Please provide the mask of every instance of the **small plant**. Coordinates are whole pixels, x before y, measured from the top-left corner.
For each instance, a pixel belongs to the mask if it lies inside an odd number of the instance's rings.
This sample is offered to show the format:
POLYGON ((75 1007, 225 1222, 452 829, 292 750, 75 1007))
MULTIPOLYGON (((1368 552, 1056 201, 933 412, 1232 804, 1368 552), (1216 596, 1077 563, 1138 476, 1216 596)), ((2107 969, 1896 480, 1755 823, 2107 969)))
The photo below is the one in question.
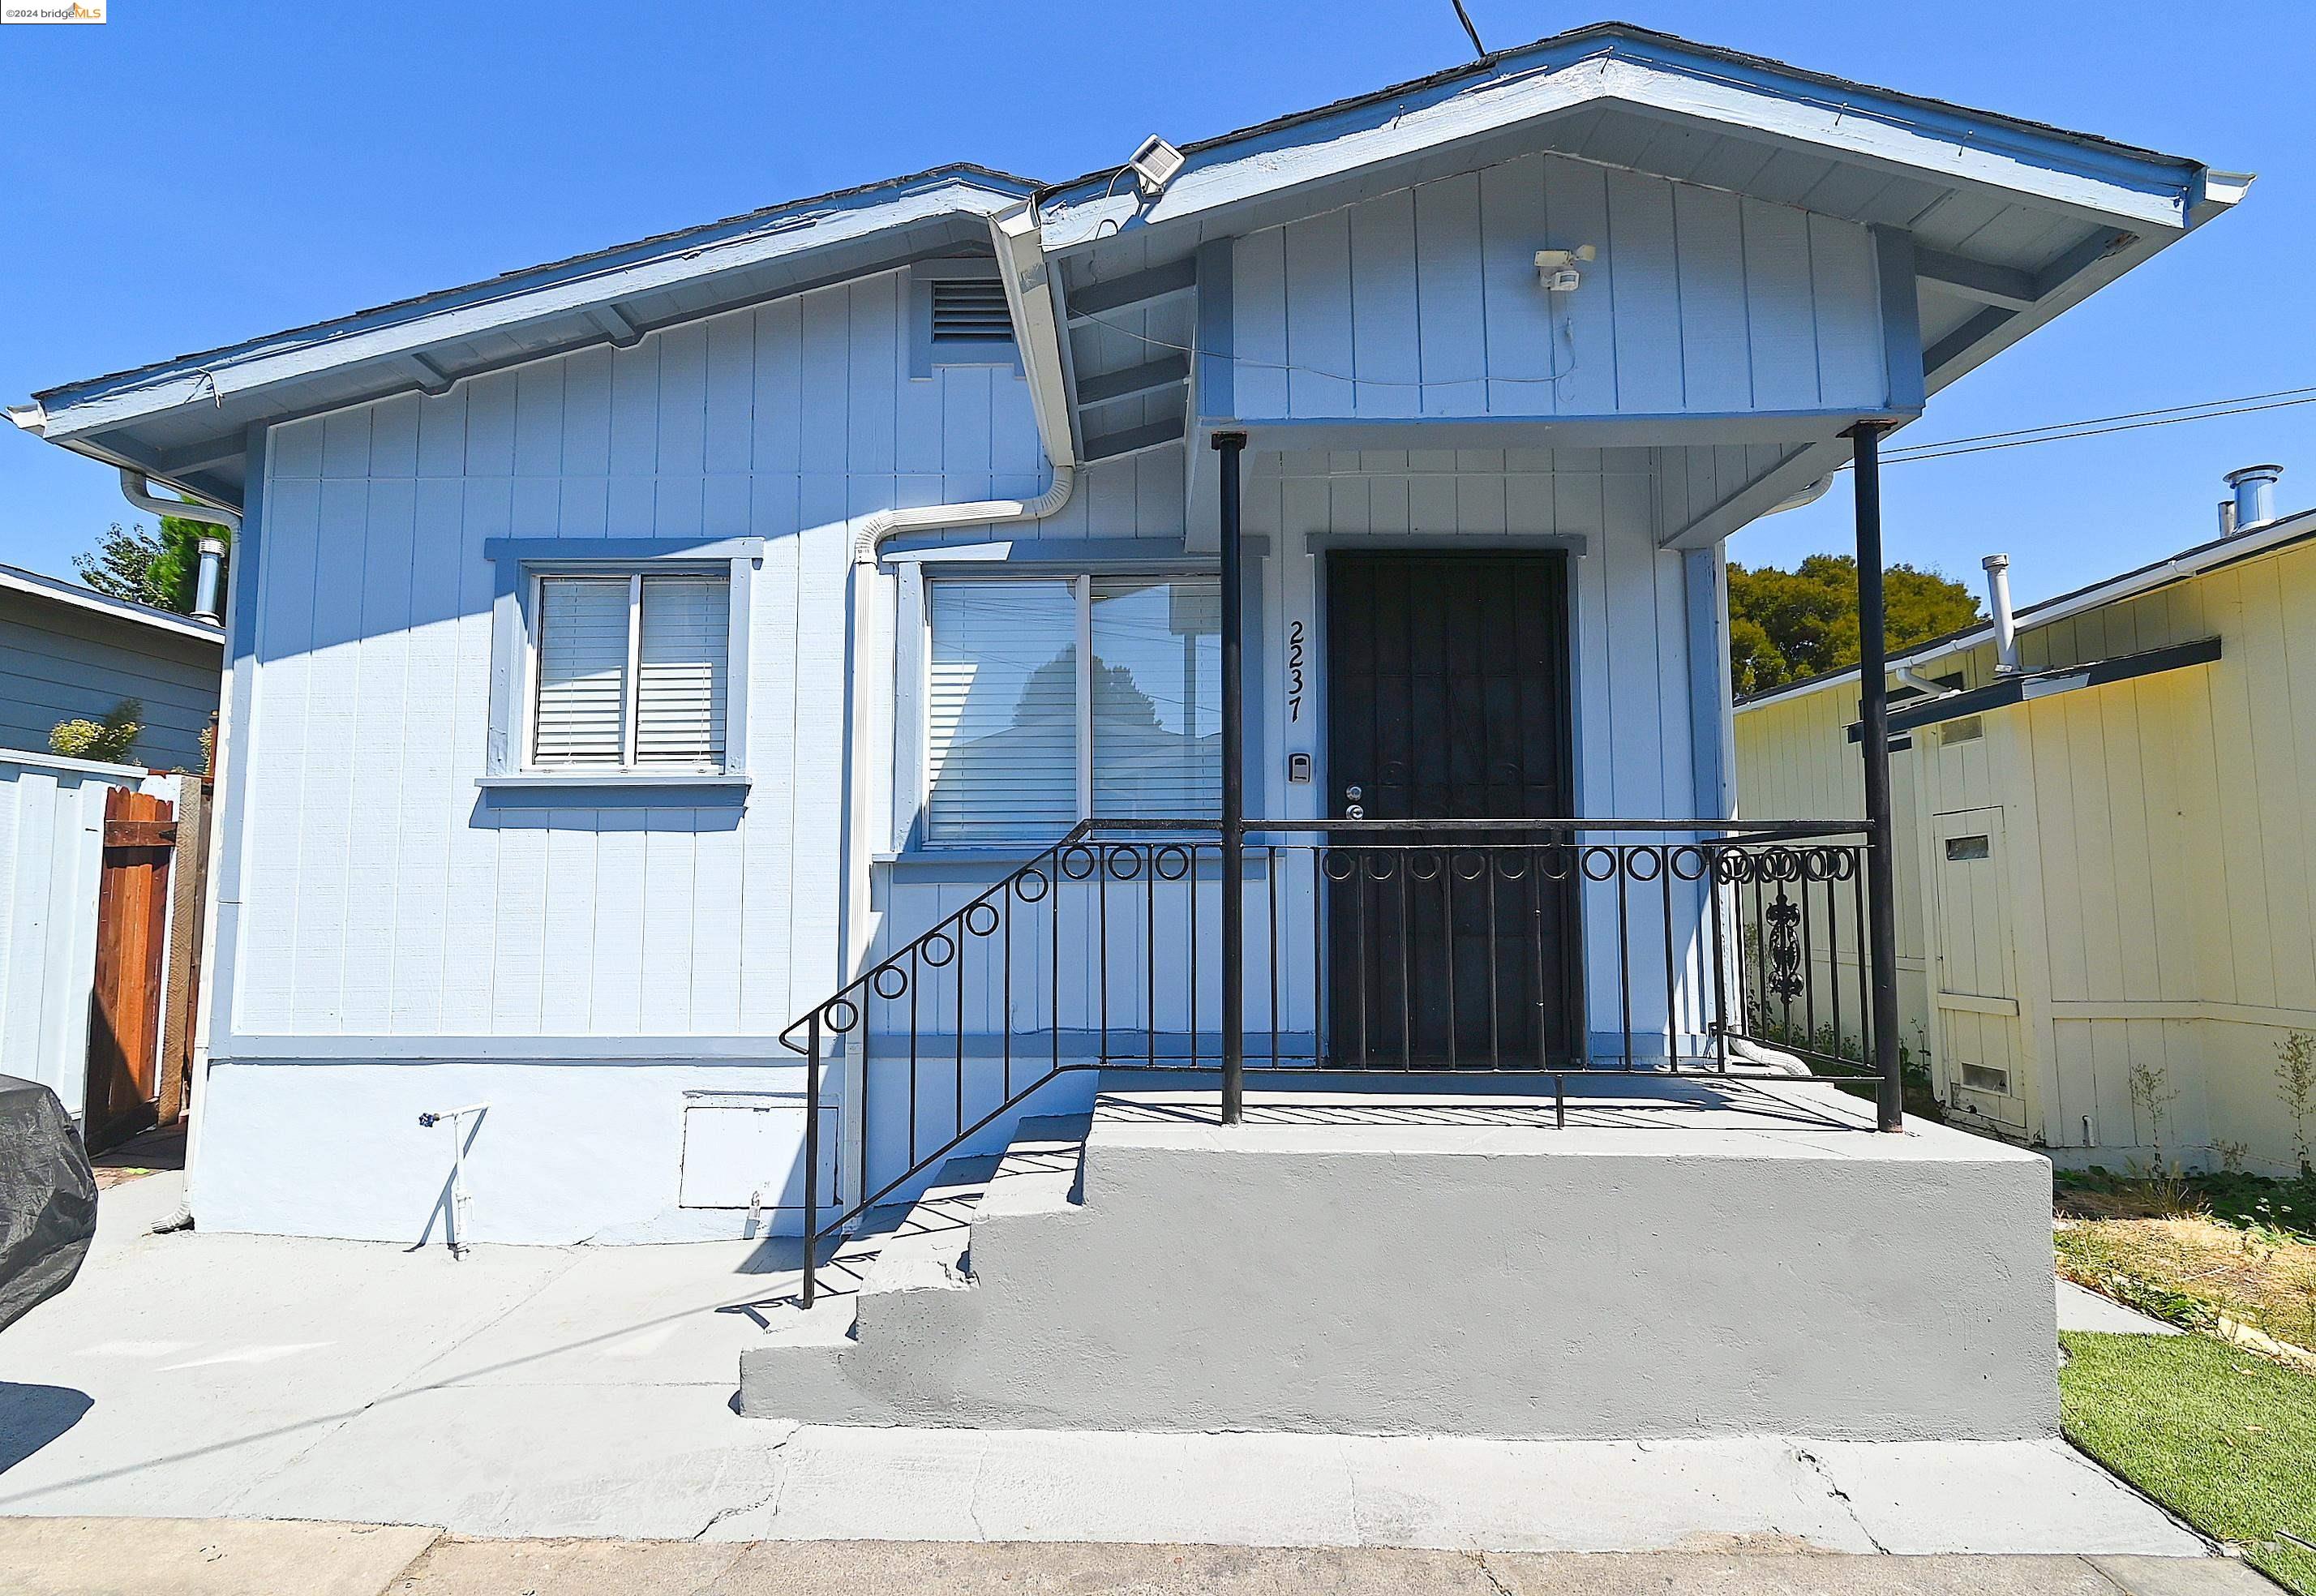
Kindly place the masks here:
POLYGON ((2170 1109, 2180 1094, 2160 1068, 2143 1059, 2133 1062, 2127 1079, 2131 1098, 2146 1125, 2149 1144, 2153 1150, 2155 1172, 2161 1172, 2167 1165, 2164 1156, 2164 1134, 2170 1109))
POLYGON ((115 704, 100 720, 71 718, 58 724, 49 734, 49 751, 60 756, 120 764, 130 763, 138 738, 143 730, 141 701, 127 698, 115 704))
POLYGON ((2296 1030, 2278 1046, 2275 1074, 2282 1097, 2293 1120, 2294 1147, 2302 1181, 2316 1178, 2316 1171, 2312 1171, 2309 1119, 2316 1108, 2316 1036, 2296 1030))
POLYGON ((2222 1173, 2231 1175, 2241 1174, 2249 1154, 2249 1144, 2238 1141, 2214 1140, 2212 1145, 2212 1151, 2220 1163, 2222 1173))
POLYGON ((2150 1197, 2160 1211, 2183 1211, 2188 1200, 2187 1181, 2175 1162, 2165 1157, 2165 1131, 2179 1092, 2160 1068, 2143 1059, 2133 1062, 2128 1078, 2130 1095, 2147 1128, 2147 1135, 2153 1156, 2143 1175, 2150 1197))

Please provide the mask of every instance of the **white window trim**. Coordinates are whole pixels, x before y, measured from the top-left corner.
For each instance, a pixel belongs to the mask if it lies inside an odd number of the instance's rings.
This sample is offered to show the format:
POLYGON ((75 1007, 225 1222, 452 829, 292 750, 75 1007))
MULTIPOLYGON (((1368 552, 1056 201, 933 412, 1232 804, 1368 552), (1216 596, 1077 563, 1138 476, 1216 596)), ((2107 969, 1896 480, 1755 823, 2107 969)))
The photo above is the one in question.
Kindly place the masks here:
POLYGON ((489 539, 484 552, 496 569, 493 617, 493 664, 485 768, 477 785, 485 789, 566 788, 657 789, 688 787, 745 787, 749 781, 745 761, 753 573, 762 562, 763 539, 489 539), (628 660, 621 767, 539 767, 530 762, 532 717, 537 700, 539 579, 565 575, 629 576, 628 660), (729 578, 724 746, 719 766, 693 770, 634 765, 639 628, 636 612, 643 575, 709 575, 729 578))
POLYGON ((1077 810, 1080 820, 1094 817, 1091 588, 1096 579, 1215 580, 1218 574, 1208 561, 1157 558, 1136 561, 1047 562, 1032 560, 994 563, 911 559, 900 564, 895 684, 897 689, 892 848, 886 858, 985 854, 1020 855, 1035 851, 1018 843, 931 838, 928 828, 931 788, 931 583, 1044 580, 1070 582, 1076 611, 1077 810))

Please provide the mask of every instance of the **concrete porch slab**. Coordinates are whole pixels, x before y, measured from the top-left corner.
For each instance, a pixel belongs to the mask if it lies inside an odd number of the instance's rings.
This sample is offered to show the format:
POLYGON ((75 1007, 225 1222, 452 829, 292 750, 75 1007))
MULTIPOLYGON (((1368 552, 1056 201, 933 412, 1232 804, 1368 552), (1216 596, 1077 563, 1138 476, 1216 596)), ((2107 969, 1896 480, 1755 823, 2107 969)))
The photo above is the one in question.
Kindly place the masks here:
POLYGON ((1072 1199, 1029 1211, 974 1213, 964 1269, 943 1274, 944 1289, 890 1293, 862 1307, 850 1344, 752 1348, 742 1359, 743 1411, 807 1423, 1621 1439, 1800 1434, 1876 1440, 1992 1440, 2057 1434, 2047 1163, 2032 1153, 1918 1121, 1896 1136, 1873 1130, 1870 1105, 1821 1083, 1652 1077, 1570 1078, 1564 1108, 1534 1077, 1269 1075, 1251 1083, 1244 1124, 1223 1126, 1211 1085, 1105 1074, 1072 1199))

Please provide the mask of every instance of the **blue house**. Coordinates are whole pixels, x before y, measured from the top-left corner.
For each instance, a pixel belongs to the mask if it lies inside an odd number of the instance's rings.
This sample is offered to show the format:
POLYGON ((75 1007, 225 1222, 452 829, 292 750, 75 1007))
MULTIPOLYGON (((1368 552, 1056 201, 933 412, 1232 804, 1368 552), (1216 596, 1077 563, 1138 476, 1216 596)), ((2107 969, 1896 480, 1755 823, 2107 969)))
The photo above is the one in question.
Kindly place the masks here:
MULTIPOLYGON (((1249 1071, 1527 1071, 1537 1077, 1806 1066, 1820 1026, 1795 1021, 1793 938, 1833 930, 1866 952, 1815 1003, 1878 1003, 1874 883, 1888 811, 1804 826, 1733 823, 1723 543, 1859 459, 1861 548, 1879 570, 1873 448, 1947 385, 2235 203, 2248 181, 2180 158, 1606 23, 1383 90, 1050 185, 966 165, 867 184, 43 393, 11 417, 51 441, 236 512, 216 918, 192 1197, 203 1227, 388 1239, 657 1240, 831 1228, 1091 1092, 1097 1067, 1222 1073, 1232 1110, 1249 1071)), ((1893 1034, 1851 1063, 1894 1071, 1893 1034)))

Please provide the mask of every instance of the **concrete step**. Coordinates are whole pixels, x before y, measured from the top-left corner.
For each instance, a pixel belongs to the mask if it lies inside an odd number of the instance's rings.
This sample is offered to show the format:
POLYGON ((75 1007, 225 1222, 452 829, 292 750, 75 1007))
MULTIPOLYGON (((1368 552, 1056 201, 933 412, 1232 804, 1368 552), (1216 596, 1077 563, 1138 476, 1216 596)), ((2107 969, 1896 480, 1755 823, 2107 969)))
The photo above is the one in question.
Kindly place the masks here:
POLYGON ((964 1263, 972 1217, 998 1172, 1002 1159, 995 1155, 952 1157, 938 1171, 933 1182, 905 1211, 900 1221, 885 1233, 861 1281, 860 1298, 922 1288, 958 1288, 966 1284, 964 1263))
POLYGON ((1758 1434, 1844 1440, 2000 1440, 2055 1435, 2047 1165, 2029 1153, 1929 1125, 1879 1136, 1849 1099, 1818 1083, 1593 1083, 1563 1127, 1549 1096, 1443 1081, 1380 1092, 1369 1082, 1300 1081, 1249 1091, 1246 1123, 1225 1128, 1189 1087, 1105 1083, 1089 1128, 1026 1123, 972 1209, 962 1255, 946 1235, 939 1285, 922 1274, 863 1301, 852 1342, 809 1369, 772 1347, 743 1355, 741 1410, 806 1422, 1031 1429, 1235 1430, 1599 1439, 1758 1434))
POLYGON ((959 1155, 943 1164, 931 1186, 913 1202, 870 1210, 854 1234, 821 1271, 825 1294, 809 1314, 799 1309, 778 1321, 742 1359, 743 1383, 763 1395, 760 1412, 842 1416, 851 1422, 891 1422, 938 1395, 913 1390, 898 1404, 863 1389, 856 1369, 884 1342, 914 1352, 928 1332, 955 1317, 940 1305, 969 1294, 977 1283, 974 1255, 991 1226, 1025 1223, 1073 1208, 1090 1115, 1025 1117, 1002 1154, 959 1155))

